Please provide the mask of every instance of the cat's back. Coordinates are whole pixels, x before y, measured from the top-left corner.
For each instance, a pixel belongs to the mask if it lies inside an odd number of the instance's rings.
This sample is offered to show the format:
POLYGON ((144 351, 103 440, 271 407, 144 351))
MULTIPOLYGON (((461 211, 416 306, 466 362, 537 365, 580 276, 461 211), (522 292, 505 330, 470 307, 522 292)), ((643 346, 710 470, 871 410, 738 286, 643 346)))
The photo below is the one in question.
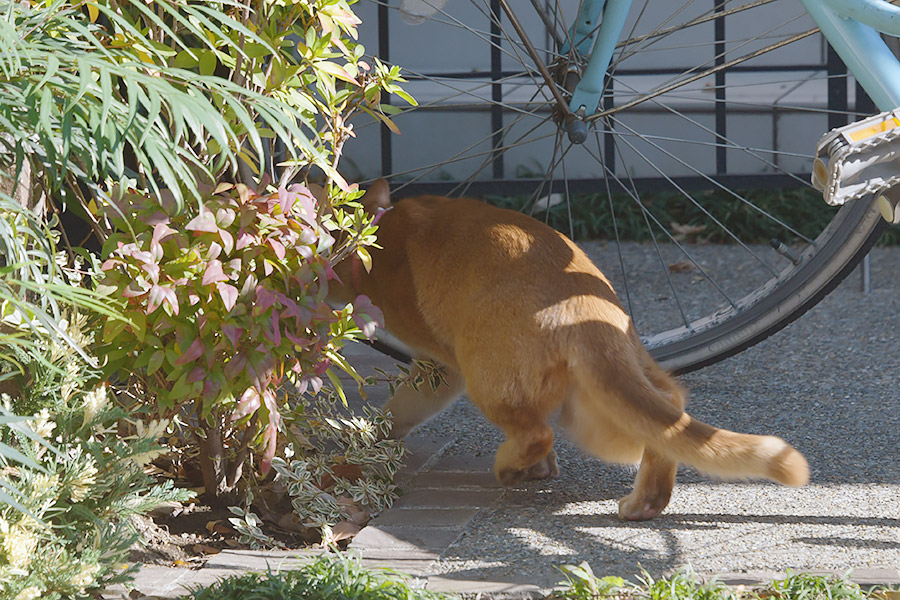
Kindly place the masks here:
POLYGON ((529 216, 516 211, 500 208, 475 199, 432 196, 422 196, 401 200, 395 207, 405 214, 407 240, 412 244, 411 250, 416 253, 450 261, 465 260, 471 269, 476 263, 491 268, 515 269, 520 266, 545 270, 549 268, 564 268, 574 261, 579 264, 587 259, 574 243, 547 225, 529 216))
POLYGON ((549 306, 573 306, 573 302, 584 308, 584 303, 595 299, 618 304, 610 283, 604 275, 572 241, 542 222, 518 212, 493 206, 474 199, 423 196, 401 200, 395 206, 405 224, 406 250, 422 299, 434 304, 490 307, 505 304, 508 311, 513 303, 524 311, 542 310, 549 306))

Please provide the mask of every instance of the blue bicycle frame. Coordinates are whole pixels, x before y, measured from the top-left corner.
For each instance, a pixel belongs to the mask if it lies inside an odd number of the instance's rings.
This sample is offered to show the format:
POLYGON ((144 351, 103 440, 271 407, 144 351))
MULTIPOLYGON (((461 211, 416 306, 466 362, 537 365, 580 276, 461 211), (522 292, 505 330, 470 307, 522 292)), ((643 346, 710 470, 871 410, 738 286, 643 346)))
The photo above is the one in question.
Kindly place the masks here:
MULTIPOLYGON (((880 33, 900 37, 900 8, 882 0, 801 0, 807 11, 856 79, 881 111, 891 110, 900 106, 900 63, 881 38, 880 33)), ((590 50, 591 32, 596 31, 590 58, 582 78, 573 92, 569 107, 573 114, 587 116, 596 111, 601 99, 606 73, 629 12, 632 0, 583 0, 576 22, 572 26, 569 37, 582 53, 590 50), (602 13, 603 20, 598 29, 595 24, 602 13)))

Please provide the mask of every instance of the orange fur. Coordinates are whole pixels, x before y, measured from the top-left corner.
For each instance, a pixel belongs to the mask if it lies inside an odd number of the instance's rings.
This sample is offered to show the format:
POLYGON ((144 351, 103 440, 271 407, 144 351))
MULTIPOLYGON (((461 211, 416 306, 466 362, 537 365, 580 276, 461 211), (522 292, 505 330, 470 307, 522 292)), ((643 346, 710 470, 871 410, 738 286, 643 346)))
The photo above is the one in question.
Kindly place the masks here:
MULTIPOLYGON (((370 273, 339 264, 337 271, 346 285, 333 290, 343 301, 364 293, 383 310, 387 329, 423 356, 443 364, 450 384, 433 391, 399 388, 386 406, 394 418, 393 436, 399 437, 442 409, 465 390, 473 402, 507 434, 495 457, 495 475, 506 486, 527 478, 558 474, 549 420, 559 411, 561 424, 582 449, 611 463, 641 463, 632 493, 620 501, 619 515, 627 519, 649 519, 663 511, 670 498, 678 462, 726 478, 766 478, 795 487, 808 482, 808 466, 802 455, 778 437, 737 434, 696 421, 683 411, 687 393, 648 355, 606 277, 570 239, 530 217, 472 200, 428 196, 401 200, 379 220, 378 243, 384 249, 372 251, 373 265, 370 273)), ((390 206, 387 184, 379 180, 362 199, 368 210, 390 206)))

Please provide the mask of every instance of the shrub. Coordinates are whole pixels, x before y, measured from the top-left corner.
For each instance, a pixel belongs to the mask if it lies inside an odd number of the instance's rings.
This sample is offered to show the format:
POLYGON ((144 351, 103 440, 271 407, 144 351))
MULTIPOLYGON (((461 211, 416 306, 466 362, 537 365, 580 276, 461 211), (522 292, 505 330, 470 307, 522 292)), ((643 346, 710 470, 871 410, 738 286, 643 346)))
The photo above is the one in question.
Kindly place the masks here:
POLYGON ((267 471, 275 452, 280 416, 276 389, 288 381, 300 392, 319 392, 326 376, 339 385, 331 369, 333 363, 351 370, 337 352, 344 341, 372 332, 380 313, 365 303, 333 310, 324 302, 331 268, 328 256, 335 240, 319 221, 317 202, 308 189, 299 185, 273 193, 255 193, 241 184, 220 186, 219 193, 207 197, 198 213, 165 214, 154 203, 141 203, 141 198, 124 197, 135 217, 122 226, 134 232, 115 234, 105 244, 102 286, 115 291, 130 324, 108 318, 104 324, 102 353, 108 360, 107 370, 113 374, 120 369, 139 374, 159 413, 168 418, 189 404, 196 419, 205 487, 214 497, 230 493, 237 483, 251 442, 256 437, 263 448, 262 471, 267 471), (225 447, 235 431, 250 426, 250 435, 234 443, 230 459, 225 447))
MULTIPOLYGON (((19 506, 0 504, 0 598, 90 598, 89 590, 129 579, 132 572, 123 568, 130 547, 138 537, 131 525, 130 516, 142 514, 165 501, 190 499, 192 492, 174 489, 171 482, 156 486, 142 468, 163 449, 156 444, 167 423, 155 421, 148 427, 133 421, 135 434, 124 437, 117 436, 118 427, 129 419, 112 397, 112 391, 102 385, 92 389, 84 387, 93 373, 88 363, 70 347, 51 342, 40 342, 45 359, 39 363, 19 349, 17 357, 25 372, 19 374, 21 395, 15 398, 3 394, 0 413, 21 412, 24 406, 41 406, 40 411, 28 422, 9 423, 0 430, 0 441, 28 459, 17 464, 0 455, 0 474, 18 490, 14 494, 19 506), (51 445, 42 439, 53 439, 51 445)), ((61 323, 72 339, 84 343, 86 319, 77 315, 61 323)))

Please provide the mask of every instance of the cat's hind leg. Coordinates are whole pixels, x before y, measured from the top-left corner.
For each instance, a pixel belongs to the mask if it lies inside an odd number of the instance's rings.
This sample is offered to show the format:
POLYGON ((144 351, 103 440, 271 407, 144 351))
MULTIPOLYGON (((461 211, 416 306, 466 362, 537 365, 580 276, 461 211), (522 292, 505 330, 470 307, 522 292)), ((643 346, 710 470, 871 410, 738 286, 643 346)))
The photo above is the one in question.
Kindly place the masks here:
POLYGON ((624 520, 638 521, 651 519, 661 513, 669 503, 674 485, 677 468, 677 462, 653 452, 650 448, 645 448, 635 481, 632 492, 619 501, 619 517, 624 520))
MULTIPOLYGON (((647 520, 660 514, 669 502, 676 478, 677 462, 669 458, 664 457, 648 448, 645 448, 631 493, 621 499, 619 503, 619 517, 625 520, 647 520)), ((656 365, 648 355, 641 355, 641 361, 644 373, 652 385, 663 394, 673 406, 683 410, 686 403, 686 390, 668 374, 656 365)))

